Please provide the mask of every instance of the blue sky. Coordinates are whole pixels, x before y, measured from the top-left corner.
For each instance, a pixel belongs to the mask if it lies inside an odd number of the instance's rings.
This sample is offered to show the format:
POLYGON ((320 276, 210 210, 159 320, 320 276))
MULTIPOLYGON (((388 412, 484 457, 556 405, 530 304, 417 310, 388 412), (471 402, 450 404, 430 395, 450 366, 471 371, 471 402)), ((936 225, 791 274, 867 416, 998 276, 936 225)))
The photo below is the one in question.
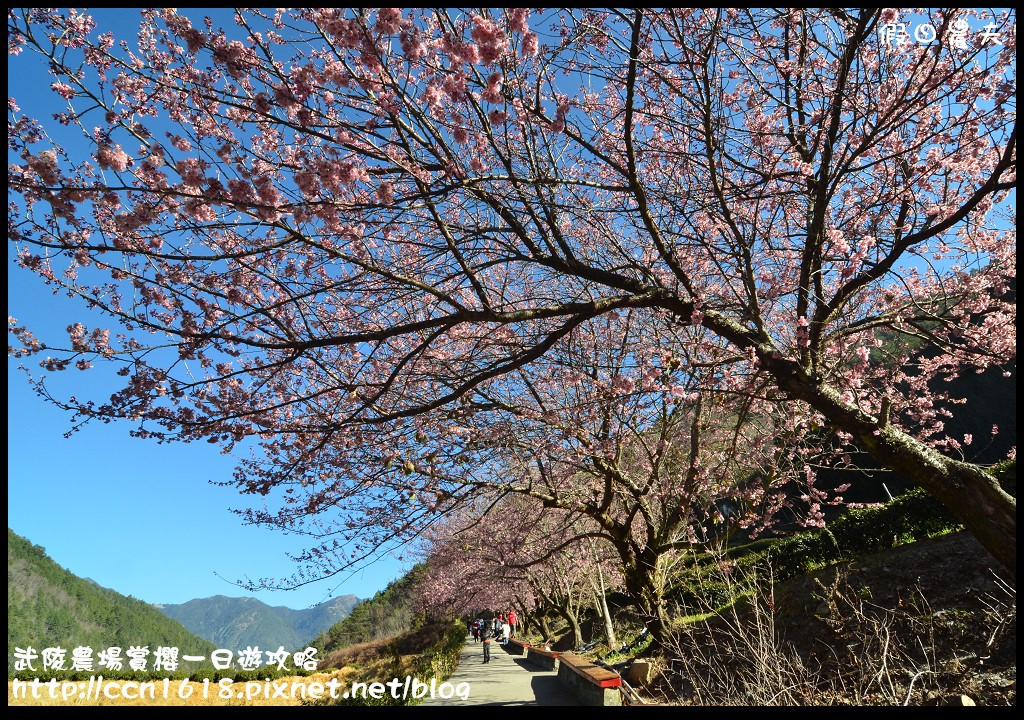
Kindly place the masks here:
MULTIPOLYGON (((340 594, 371 595, 404 571, 405 565, 389 557, 352 576, 342 575, 288 592, 249 593, 231 582, 243 577, 286 577, 296 569, 285 553, 302 549, 303 539, 263 528, 245 526, 228 508, 242 508, 248 500, 231 489, 213 486, 209 481, 230 480, 234 459, 220 454, 217 447, 205 443, 161 445, 129 436, 130 424, 91 424, 65 440, 71 416, 34 395, 18 366, 24 362, 37 371, 38 358, 8 359, 8 526, 44 548, 53 559, 76 574, 149 602, 177 603, 211 595, 253 595, 270 604, 307 607, 340 594)), ((14 247, 8 246, 8 313, 45 339, 66 340, 65 327, 75 322, 89 322, 81 304, 54 294, 36 278, 13 264, 14 247)), ((27 115, 43 120, 63 106, 48 87, 54 78, 27 52, 9 60, 8 93, 27 115)), ((57 391, 102 399, 114 389, 100 372, 68 370, 53 377, 57 391)), ((118 10, 89 10, 97 23, 96 33, 112 30, 116 37, 132 40, 137 29, 137 13, 118 10)))
MULTIPOLYGON (((284 577, 295 569, 284 553, 302 548, 302 540, 268 529, 245 526, 228 508, 243 507, 246 500, 230 488, 214 487, 208 481, 230 479, 234 459, 220 454, 217 447, 204 443, 162 445, 129 437, 130 423, 91 424, 66 439, 71 416, 34 395, 18 365, 28 361, 8 358, 8 526, 42 547, 61 565, 100 584, 147 601, 176 603, 213 594, 239 595, 250 594, 227 581, 246 576, 284 577)), ((8 313, 46 337, 61 337, 65 326, 83 317, 80 307, 66 298, 55 296, 33 276, 8 262, 8 313)), ((262 592, 255 595, 269 604, 305 607, 337 594, 371 595, 403 571, 401 563, 387 559, 342 582, 344 575, 290 592, 262 592)), ((100 398, 108 390, 100 373, 71 370, 56 378, 56 387, 100 398)))

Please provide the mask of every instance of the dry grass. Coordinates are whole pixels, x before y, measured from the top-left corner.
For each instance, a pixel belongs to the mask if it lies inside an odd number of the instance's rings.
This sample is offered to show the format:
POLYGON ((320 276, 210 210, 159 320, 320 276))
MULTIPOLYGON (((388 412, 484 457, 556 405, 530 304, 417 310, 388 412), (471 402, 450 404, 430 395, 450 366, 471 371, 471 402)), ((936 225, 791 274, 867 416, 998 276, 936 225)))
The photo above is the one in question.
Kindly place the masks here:
POLYGON ((387 638, 378 640, 358 643, 330 653, 320 662, 320 668, 344 667, 350 665, 362 665, 373 662, 386 653, 388 645, 392 642, 394 638, 387 638))
MULTIPOLYGON (((951 537, 883 553, 848 567, 831 569, 774 586, 770 571, 765 571, 755 585, 732 586, 738 602, 702 621, 677 625, 664 649, 666 664, 658 689, 661 701, 702 705, 919 705, 954 704, 965 696, 978 704, 1015 705, 1015 658, 1016 588, 977 560, 981 551, 970 537, 951 537)), ((720 580, 729 587, 733 577, 726 572, 720 580)))

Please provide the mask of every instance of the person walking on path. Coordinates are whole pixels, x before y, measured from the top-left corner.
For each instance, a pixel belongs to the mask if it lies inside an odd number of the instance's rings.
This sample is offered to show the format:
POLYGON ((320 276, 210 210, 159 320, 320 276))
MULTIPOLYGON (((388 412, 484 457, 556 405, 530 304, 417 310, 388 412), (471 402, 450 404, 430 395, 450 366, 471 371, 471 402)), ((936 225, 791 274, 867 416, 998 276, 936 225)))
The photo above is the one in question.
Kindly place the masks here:
POLYGON ((510 625, 507 621, 502 624, 502 645, 507 646, 510 636, 510 625))
POLYGON ((513 610, 508 611, 508 623, 510 627, 510 636, 515 637, 517 627, 517 613, 513 610))
POLYGON ((483 663, 490 663, 490 648, 492 640, 492 630, 485 626, 481 631, 483 647, 483 663))

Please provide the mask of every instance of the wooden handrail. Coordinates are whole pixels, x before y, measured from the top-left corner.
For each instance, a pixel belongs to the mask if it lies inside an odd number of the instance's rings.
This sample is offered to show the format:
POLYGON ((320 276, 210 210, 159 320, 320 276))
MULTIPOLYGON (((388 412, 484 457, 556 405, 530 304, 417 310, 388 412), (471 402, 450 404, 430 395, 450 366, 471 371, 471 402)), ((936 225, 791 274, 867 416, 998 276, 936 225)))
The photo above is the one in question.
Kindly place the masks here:
POLYGON ((536 646, 527 646, 530 651, 541 655, 547 657, 558 658, 563 656, 562 654, 556 651, 544 650, 543 648, 536 646))
POLYGON ((587 659, 572 653, 561 654, 559 659, 561 664, 595 685, 602 688, 608 688, 621 687, 623 680, 619 674, 611 670, 596 665, 587 659))

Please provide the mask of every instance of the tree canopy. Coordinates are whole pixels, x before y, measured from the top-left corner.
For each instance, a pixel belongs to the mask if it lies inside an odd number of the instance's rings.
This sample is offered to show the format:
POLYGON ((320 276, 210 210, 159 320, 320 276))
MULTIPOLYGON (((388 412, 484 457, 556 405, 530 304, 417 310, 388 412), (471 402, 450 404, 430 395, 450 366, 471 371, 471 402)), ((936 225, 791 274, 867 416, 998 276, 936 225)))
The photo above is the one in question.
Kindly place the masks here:
MULTIPOLYGON (((11 318, 14 356, 40 355, 46 373, 113 362, 124 386, 108 398, 57 397, 35 376, 40 392, 84 419, 129 418, 140 437, 259 443, 233 483, 258 499, 247 518, 319 537, 305 559, 320 574, 334 572, 393 539, 412 536, 484 489, 501 491, 514 422, 561 428, 550 446, 575 442, 600 401, 677 402, 682 415, 702 404, 729 409, 740 449, 799 457, 824 428, 935 494, 1009 569, 1015 567, 1015 502, 990 475, 958 454, 967 439, 946 433, 941 381, 1015 358, 1015 302, 1003 299, 1015 275, 1015 16, 948 10, 916 18, 937 30, 933 44, 887 42, 886 27, 908 19, 892 9, 507 11, 293 10, 237 12, 229 28, 168 9, 142 11, 137 38, 115 38, 82 13, 33 9, 9 12, 9 47, 19 62, 46 62, 67 109, 51 122, 26 115, 10 100, 9 231, 20 264, 109 318, 110 328, 69 321, 67 341, 40 338, 11 318), (990 21, 1002 39, 960 41, 959 27, 990 21), (576 383, 586 406, 565 401, 544 417, 552 396, 576 383), (891 358, 876 352, 894 334, 932 348, 930 355, 890 342, 891 358), (580 346, 593 348, 589 375, 572 357, 580 346), (767 418, 788 424, 757 446, 767 418), (600 362, 624 346, 614 366, 600 362)), ((676 484, 700 473, 689 450, 676 484)), ((632 431, 645 439, 660 426, 649 417, 632 431)), ((609 448, 587 448, 591 463, 609 448)))

